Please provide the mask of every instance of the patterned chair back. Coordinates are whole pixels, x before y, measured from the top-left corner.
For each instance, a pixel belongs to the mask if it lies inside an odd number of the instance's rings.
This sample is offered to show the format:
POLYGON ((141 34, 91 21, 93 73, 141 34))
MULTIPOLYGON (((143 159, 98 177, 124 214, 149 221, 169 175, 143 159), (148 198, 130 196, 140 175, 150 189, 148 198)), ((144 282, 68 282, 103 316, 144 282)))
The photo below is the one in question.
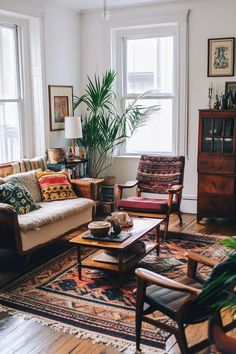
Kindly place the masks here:
POLYGON ((185 157, 183 156, 158 156, 142 155, 140 159, 137 173, 138 187, 141 192, 162 194, 166 194, 168 189, 172 185, 183 184, 185 157))

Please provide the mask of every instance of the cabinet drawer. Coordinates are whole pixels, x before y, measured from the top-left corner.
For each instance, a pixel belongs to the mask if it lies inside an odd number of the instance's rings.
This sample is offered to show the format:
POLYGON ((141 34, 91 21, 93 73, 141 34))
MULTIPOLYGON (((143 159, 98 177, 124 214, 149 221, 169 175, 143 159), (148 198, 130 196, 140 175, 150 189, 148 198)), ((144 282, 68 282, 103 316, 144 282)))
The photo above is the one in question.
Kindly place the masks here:
POLYGON ((222 158, 211 156, 210 158, 208 157, 199 156, 198 161, 198 171, 202 173, 208 173, 229 174, 235 174, 236 170, 235 161, 235 157, 233 158, 226 157, 222 158))
POLYGON ((198 182, 198 188, 199 194, 205 193, 209 193, 227 195, 233 195, 235 191, 235 178, 230 176, 209 175, 199 175, 198 182))
POLYGON ((235 216, 235 197, 227 197, 213 196, 205 194, 203 195, 198 196, 198 213, 204 215, 208 216, 223 217, 228 217, 235 216))

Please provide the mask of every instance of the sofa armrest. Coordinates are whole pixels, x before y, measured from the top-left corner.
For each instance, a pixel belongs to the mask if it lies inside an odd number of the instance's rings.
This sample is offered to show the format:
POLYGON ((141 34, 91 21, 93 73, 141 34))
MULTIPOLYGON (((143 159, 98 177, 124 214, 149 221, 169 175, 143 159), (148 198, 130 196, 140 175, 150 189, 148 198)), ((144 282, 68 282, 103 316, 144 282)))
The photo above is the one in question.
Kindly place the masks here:
POLYGON ((0 248, 3 248, 16 250, 21 253, 22 249, 21 237, 20 236, 20 231, 17 214, 13 207, 9 205, 4 203, 0 203, 0 226, 1 224, 0 231, 0 248))

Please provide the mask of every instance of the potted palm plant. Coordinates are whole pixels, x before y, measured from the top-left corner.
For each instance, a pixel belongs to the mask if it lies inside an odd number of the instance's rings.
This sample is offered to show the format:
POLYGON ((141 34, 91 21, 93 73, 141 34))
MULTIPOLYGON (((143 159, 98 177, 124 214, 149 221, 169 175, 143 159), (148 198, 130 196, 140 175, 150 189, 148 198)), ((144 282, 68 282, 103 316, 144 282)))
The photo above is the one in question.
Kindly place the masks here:
MULTIPOLYGON (((203 296, 203 300, 207 300, 207 298, 214 299, 210 306, 216 310, 214 316, 212 316, 209 322, 209 336, 212 343, 214 343, 218 350, 219 350, 223 353, 232 354, 236 353, 236 338, 226 334, 219 313, 220 309, 228 309, 231 313, 231 317, 234 318, 236 311, 236 295, 234 291, 229 291, 229 289, 233 290, 236 282, 236 253, 232 253, 227 260, 228 264, 222 273, 218 276, 214 278, 204 290, 202 294, 203 296)), ((236 237, 231 237, 220 242, 230 248, 236 250, 236 237)), ((230 326, 226 326, 226 329, 231 328, 230 326)), ((233 322, 234 327, 236 322, 233 322)))
POLYGON ((139 127, 145 123, 151 111, 158 108, 156 106, 145 108, 137 104, 137 100, 141 98, 148 93, 141 95, 128 106, 125 111, 119 114, 115 105, 115 94, 113 90, 114 81, 116 74, 111 70, 106 72, 101 80, 96 74, 93 82, 88 76, 88 83, 85 90, 85 94, 80 97, 74 97, 74 111, 78 106, 83 105, 82 123, 83 137, 76 140, 76 144, 80 147, 85 148, 88 154, 89 160, 88 164, 89 176, 95 178, 105 174, 113 162, 114 154, 121 146, 139 127))

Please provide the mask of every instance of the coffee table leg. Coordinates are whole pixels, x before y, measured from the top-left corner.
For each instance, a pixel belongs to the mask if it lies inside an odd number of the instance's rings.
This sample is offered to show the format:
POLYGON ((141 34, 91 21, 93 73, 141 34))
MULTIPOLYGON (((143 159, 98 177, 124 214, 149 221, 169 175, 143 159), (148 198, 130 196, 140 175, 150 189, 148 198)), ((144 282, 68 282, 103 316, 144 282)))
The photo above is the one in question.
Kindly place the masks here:
POLYGON ((159 256, 160 250, 160 225, 157 225, 155 229, 156 243, 156 252, 157 256, 159 256))
POLYGON ((78 275, 80 280, 82 279, 81 268, 81 254, 80 245, 77 245, 77 254, 78 270, 78 275))
POLYGON ((118 258, 119 262, 118 266, 119 264, 119 285, 122 285, 123 281, 123 253, 120 252, 118 258))

